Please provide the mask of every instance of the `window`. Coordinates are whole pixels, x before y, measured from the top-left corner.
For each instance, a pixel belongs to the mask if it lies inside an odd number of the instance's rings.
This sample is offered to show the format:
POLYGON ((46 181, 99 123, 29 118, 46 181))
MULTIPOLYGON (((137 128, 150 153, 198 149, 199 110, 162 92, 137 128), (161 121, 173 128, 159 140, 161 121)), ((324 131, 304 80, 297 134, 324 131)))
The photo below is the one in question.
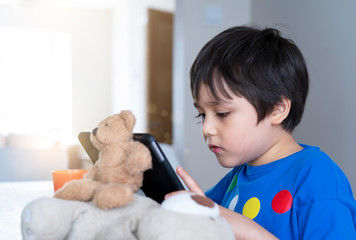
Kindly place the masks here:
POLYGON ((10 133, 21 134, 30 134, 34 133, 49 134, 62 134, 67 135, 71 133, 72 110, 71 105, 72 101, 71 90, 71 45, 69 33, 63 32, 56 32, 34 29, 28 29, 5 27, 0 28, 0 134, 6 135, 10 133))

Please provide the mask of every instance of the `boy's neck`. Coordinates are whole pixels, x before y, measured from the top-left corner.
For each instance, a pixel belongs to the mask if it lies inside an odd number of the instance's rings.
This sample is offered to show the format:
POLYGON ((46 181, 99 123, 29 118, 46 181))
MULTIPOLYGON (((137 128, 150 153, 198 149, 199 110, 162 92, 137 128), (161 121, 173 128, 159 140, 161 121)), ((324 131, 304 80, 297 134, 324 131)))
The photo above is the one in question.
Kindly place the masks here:
POLYGON ((302 150, 303 149, 295 140, 291 133, 288 132, 283 130, 278 135, 278 136, 274 142, 266 152, 261 156, 255 160, 248 163, 248 165, 253 166, 258 166, 267 164, 278 160, 289 156, 293 154, 302 150))

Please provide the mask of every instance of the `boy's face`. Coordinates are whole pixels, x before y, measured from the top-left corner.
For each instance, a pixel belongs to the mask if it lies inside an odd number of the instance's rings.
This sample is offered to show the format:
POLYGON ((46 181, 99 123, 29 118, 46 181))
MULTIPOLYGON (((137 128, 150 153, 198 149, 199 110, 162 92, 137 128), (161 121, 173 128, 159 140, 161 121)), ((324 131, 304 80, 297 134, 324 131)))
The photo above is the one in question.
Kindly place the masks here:
POLYGON ((269 115, 257 124, 257 113, 253 105, 244 98, 237 96, 227 89, 232 99, 229 99, 219 94, 219 101, 213 98, 209 89, 206 85, 202 85, 199 90, 199 99, 194 104, 199 113, 201 120, 203 136, 209 148, 216 156, 220 164, 225 167, 234 167, 246 163, 253 165, 261 165, 265 163, 267 153, 273 144, 276 131, 275 127, 269 120, 269 115))

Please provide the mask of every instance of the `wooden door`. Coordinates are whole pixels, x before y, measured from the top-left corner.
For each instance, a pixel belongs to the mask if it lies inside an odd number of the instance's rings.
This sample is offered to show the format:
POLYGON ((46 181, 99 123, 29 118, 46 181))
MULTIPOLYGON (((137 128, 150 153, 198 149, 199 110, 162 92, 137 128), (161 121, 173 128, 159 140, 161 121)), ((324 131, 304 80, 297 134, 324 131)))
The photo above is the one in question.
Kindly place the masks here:
POLYGON ((173 15, 174 14, 152 9, 148 9, 148 39, 147 66, 148 82, 147 87, 148 107, 147 105, 148 113, 148 132, 152 134, 158 141, 170 144, 172 143, 172 50, 173 28, 173 15))

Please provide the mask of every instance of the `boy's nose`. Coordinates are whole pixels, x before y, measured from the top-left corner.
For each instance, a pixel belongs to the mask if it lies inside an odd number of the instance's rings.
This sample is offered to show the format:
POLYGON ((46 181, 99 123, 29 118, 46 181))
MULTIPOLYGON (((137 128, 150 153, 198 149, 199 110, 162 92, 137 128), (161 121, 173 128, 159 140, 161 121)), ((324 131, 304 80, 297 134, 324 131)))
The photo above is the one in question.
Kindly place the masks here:
POLYGON ((202 134, 205 136, 209 136, 216 135, 217 132, 215 126, 214 121, 210 120, 207 119, 209 118, 205 118, 203 123, 202 126, 202 134))

